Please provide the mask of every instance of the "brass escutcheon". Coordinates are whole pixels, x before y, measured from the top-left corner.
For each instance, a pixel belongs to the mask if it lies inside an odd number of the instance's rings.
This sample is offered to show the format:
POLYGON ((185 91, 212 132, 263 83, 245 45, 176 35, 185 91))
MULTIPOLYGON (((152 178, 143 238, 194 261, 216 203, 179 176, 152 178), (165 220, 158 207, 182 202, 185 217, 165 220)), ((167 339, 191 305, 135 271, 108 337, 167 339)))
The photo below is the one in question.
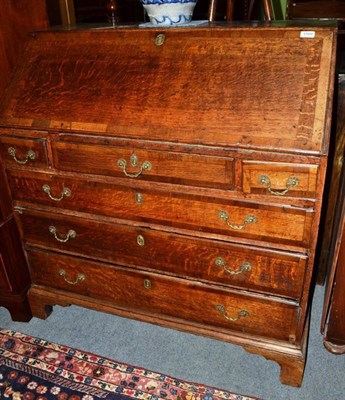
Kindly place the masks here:
POLYGON ((155 39, 155 44, 156 46, 160 46, 164 44, 165 40, 165 35, 163 34, 158 34, 155 39))
POLYGON ((144 246, 145 244, 145 240, 143 236, 142 235, 138 235, 137 238, 137 244, 140 246, 144 246))
POLYGON ((136 167, 138 165, 139 159, 137 155, 136 154, 132 154, 130 157, 130 162, 131 166, 136 167))
POLYGON ((146 289, 150 289, 152 288, 152 284, 150 280, 148 279, 144 279, 144 286, 146 289))
POLYGON ((135 196, 135 200, 137 204, 142 204, 143 202, 143 194, 141 193, 136 193, 135 196))

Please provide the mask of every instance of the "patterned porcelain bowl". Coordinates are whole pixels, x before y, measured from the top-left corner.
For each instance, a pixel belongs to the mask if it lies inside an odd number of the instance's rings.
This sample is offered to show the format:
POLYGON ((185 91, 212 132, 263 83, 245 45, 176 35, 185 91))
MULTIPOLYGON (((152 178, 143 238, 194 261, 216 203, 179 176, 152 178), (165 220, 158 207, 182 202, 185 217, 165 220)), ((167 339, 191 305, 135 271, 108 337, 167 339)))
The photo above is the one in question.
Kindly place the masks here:
POLYGON ((190 22, 192 18, 193 11, 197 0, 141 0, 142 3, 149 17, 151 24, 155 25, 166 26, 173 26, 177 25, 186 24, 190 22))

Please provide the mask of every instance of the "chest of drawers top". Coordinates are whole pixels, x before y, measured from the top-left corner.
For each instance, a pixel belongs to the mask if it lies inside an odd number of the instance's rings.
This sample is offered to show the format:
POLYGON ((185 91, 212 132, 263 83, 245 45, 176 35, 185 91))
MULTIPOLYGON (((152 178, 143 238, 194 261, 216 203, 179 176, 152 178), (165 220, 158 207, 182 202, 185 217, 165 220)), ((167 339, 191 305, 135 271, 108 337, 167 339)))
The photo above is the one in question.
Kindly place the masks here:
POLYGON ((327 152, 329 115, 329 97, 332 81, 331 66, 334 56, 334 29, 326 27, 316 28, 273 28, 206 27, 202 28, 156 29, 132 29, 43 32, 33 35, 29 40, 23 60, 18 69, 1 110, 0 125, 56 132, 80 132, 98 135, 179 143, 211 145, 319 155, 327 152))

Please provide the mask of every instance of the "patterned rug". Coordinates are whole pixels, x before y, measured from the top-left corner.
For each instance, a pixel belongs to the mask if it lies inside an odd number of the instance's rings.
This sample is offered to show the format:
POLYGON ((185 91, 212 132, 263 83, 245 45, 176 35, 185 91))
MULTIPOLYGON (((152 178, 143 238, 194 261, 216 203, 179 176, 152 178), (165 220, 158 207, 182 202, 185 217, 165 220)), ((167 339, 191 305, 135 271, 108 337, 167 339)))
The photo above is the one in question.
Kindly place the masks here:
POLYGON ((0 399, 21 400, 136 400, 254 400, 254 398, 179 380, 169 376, 124 364, 86 352, 53 343, 14 331, 0 329, 0 399))

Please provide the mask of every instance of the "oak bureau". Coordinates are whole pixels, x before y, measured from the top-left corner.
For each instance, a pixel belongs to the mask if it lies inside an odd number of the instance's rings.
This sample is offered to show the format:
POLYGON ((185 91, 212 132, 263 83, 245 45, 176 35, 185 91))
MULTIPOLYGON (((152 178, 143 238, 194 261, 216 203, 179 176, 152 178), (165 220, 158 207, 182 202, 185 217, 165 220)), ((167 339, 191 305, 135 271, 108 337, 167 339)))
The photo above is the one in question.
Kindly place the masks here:
POLYGON ((129 28, 43 32, 32 35, 9 88, 0 114, 0 148, 15 213, 28 261, 32 283, 28 296, 33 315, 45 319, 53 306, 75 304, 231 342, 280 363, 282 383, 298 386, 302 383, 310 310, 310 293, 328 153, 334 61, 335 31, 332 27, 296 27, 283 24, 279 27, 232 27, 227 25, 165 29, 129 28))

